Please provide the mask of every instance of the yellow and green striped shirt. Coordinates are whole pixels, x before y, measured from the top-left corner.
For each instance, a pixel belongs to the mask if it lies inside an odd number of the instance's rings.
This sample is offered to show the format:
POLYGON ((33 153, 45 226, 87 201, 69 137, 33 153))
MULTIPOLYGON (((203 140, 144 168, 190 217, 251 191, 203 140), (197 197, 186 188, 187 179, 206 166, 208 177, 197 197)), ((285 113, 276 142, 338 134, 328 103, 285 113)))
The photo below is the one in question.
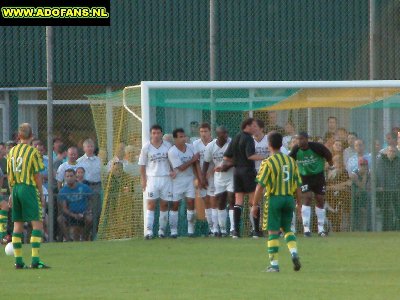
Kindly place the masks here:
POLYGON ((18 144, 11 149, 8 155, 7 160, 7 168, 9 184, 12 188, 16 184, 23 184, 36 186, 36 183, 34 179, 34 175, 45 169, 41 156, 38 151, 38 150, 31 146, 26 144, 18 144))
POLYGON ((259 184, 266 188, 266 196, 273 195, 277 196, 281 196, 294 195, 296 190, 301 184, 301 180, 298 169, 297 165, 294 159, 282 153, 278 153, 273 155, 262 161, 256 180, 259 184))

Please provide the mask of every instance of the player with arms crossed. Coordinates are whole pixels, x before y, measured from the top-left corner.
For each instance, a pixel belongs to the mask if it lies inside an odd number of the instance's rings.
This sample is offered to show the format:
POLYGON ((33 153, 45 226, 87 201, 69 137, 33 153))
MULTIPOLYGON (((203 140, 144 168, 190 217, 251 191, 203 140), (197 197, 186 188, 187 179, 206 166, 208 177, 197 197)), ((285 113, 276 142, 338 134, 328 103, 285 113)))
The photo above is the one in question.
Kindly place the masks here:
POLYGON ((32 233, 30 241, 32 248, 32 261, 31 268, 36 269, 50 268, 42 262, 39 257, 39 250, 42 239, 43 226, 42 217, 42 204, 45 204, 42 186, 42 175, 39 173, 45 168, 38 150, 29 145, 32 139, 32 129, 31 125, 27 123, 19 125, 18 136, 21 143, 13 147, 10 151, 7 162, 7 168, 9 179, 10 190, 9 205, 12 206, 12 219, 14 223, 14 231, 12 235, 12 240, 14 251, 16 269, 23 269, 27 268, 22 257, 22 234, 24 227, 24 222, 31 222, 32 226, 32 233))
POLYGON ((226 229, 227 213, 226 209, 227 203, 227 199, 229 199, 230 206, 234 205, 233 173, 232 164, 230 164, 225 167, 223 158, 226 150, 230 142, 227 129, 223 126, 219 126, 216 130, 217 138, 207 145, 204 155, 204 164, 202 172, 203 176, 203 180, 206 185, 208 184, 207 175, 208 170, 211 163, 215 166, 214 171, 214 177, 215 193, 218 206, 217 219, 213 225, 213 230, 214 236, 227 236, 227 227, 226 229), (219 230, 217 229, 219 224, 219 230))
POLYGON ((297 135, 298 141, 298 145, 295 146, 290 153, 290 156, 297 161, 298 166, 302 181, 301 189, 303 196, 303 205, 301 211, 304 230, 304 236, 311 237, 311 226, 310 224, 312 193, 315 193, 316 203, 315 212, 317 217, 318 227, 318 235, 325 238, 327 234, 324 230, 326 212, 324 208, 325 194, 325 184, 326 186, 324 171, 326 160, 330 166, 330 169, 333 169, 332 155, 328 148, 319 143, 311 142, 308 141, 308 135, 306 132, 302 132, 297 135))
POLYGON ((257 207, 261 200, 264 188, 266 189, 266 202, 265 207, 268 212, 267 227, 269 236, 268 241, 268 249, 270 264, 266 271, 269 272, 279 272, 278 251, 279 253, 279 232, 282 230, 285 234, 284 236, 291 255, 295 271, 299 271, 301 266, 297 250, 297 244, 295 235, 291 230, 291 225, 293 213, 295 209, 295 202, 293 197, 296 193, 297 205, 300 208, 300 189, 301 181, 297 166, 294 159, 280 152, 283 136, 277 132, 270 132, 268 137, 271 156, 263 161, 256 179, 258 183, 256 188, 252 210, 253 215, 256 216, 258 212, 257 207))
POLYGON ((173 182, 172 211, 170 211, 170 216, 171 238, 177 238, 178 215, 179 201, 182 199, 186 199, 187 209, 188 234, 189 238, 194 236, 195 214, 194 206, 195 194, 194 180, 196 175, 199 182, 199 186, 203 186, 203 183, 199 163, 200 154, 195 151, 192 145, 186 143, 186 136, 184 131, 181 127, 173 130, 173 136, 175 145, 170 148, 168 152, 168 158, 173 169, 173 182))
POLYGON ((160 199, 159 229, 158 234, 160 238, 164 238, 168 219, 168 201, 172 201, 172 180, 170 176, 171 171, 168 156, 168 151, 172 145, 162 139, 163 134, 161 126, 157 125, 153 125, 150 129, 150 141, 143 146, 140 153, 139 160, 142 190, 146 193, 147 201, 147 211, 146 215, 147 225, 147 232, 144 238, 149 239, 153 238, 154 213, 157 199, 160 199))
MULTIPOLYGON (((207 188, 200 187, 197 183, 198 190, 199 188, 199 193, 204 202, 205 208, 205 213, 208 225, 212 234, 212 229, 215 225, 218 226, 218 224, 213 224, 214 221, 217 222, 218 218, 215 200, 214 193, 213 168, 210 168, 207 174, 206 178, 208 179, 208 183, 207 188)), ((211 126, 207 123, 202 123, 199 128, 200 138, 193 142, 193 146, 196 152, 200 154, 200 165, 201 169, 204 169, 204 155, 207 145, 212 141, 211 132, 211 126)))

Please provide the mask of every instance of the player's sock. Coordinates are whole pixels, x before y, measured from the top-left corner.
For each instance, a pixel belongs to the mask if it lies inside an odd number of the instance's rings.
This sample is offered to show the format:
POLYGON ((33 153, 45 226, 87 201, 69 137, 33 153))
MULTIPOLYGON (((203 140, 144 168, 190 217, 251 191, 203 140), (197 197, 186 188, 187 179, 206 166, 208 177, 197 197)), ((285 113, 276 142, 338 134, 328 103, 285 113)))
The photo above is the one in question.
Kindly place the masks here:
POLYGON ((226 209, 222 209, 224 210, 218 210, 218 219, 219 227, 220 229, 222 234, 226 233, 226 229, 227 213, 226 209))
POLYGON ((218 231, 218 209, 212 209, 212 221, 213 225, 212 230, 213 233, 217 233, 218 231))
POLYGON ((8 211, 4 210, 0 210, 0 242, 1 244, 1 240, 6 236, 7 232, 6 233, 7 228, 8 216, 8 211))
POLYGON ((310 223, 311 211, 311 207, 309 206, 302 205, 302 218, 303 222, 304 232, 310 232, 310 223))
POLYGON ((291 231, 294 233, 296 233, 296 214, 297 213, 293 212, 293 216, 291 224, 291 231))
POLYGON ((22 251, 22 233, 17 233, 13 232, 12 237, 12 242, 14 250, 14 255, 16 264, 21 265, 23 264, 22 251))
POLYGON ((296 237, 293 232, 287 232, 285 235, 285 240, 287 244, 289 250, 292 255, 295 253, 297 253, 297 246, 296 237))
POLYGON ((36 264, 39 263, 40 259, 39 258, 39 249, 41 244, 42 236, 42 231, 40 230, 32 230, 32 233, 30 241, 32 249, 32 264, 36 264))
POLYGON ((177 234, 178 218, 178 211, 170 211, 169 214, 169 221, 171 233, 172 235, 176 235, 177 234))
POLYGON ((318 233, 324 232, 324 228, 326 213, 325 209, 320 209, 322 208, 315 207, 315 212, 317 217, 318 229, 318 233))
POLYGON ((268 248, 269 258, 271 266, 276 267, 280 266, 279 265, 278 259, 279 243, 279 235, 274 234, 270 234, 267 242, 268 248))
POLYGON ((164 233, 166 229, 168 218, 168 212, 166 211, 160 211, 159 222, 159 230, 163 232, 161 233, 164 233))
POLYGON ((235 225, 234 218, 234 210, 232 209, 230 209, 229 212, 230 227, 230 231, 234 231, 235 226, 234 223, 235 225))
POLYGON ((211 229, 213 225, 212 210, 211 208, 207 208, 209 209, 205 209, 205 213, 207 222, 210 230, 211 230, 211 229))
POLYGON ((240 225, 241 215, 243 207, 242 205, 235 205, 234 208, 234 227, 237 234, 239 234, 240 229, 240 225))
POLYGON ((188 228, 188 234, 194 234, 195 214, 194 210, 187 210, 187 214, 188 228))
POLYGON ((260 207, 257 207, 257 218, 253 218, 254 222, 254 230, 255 232, 259 232, 260 228, 260 214, 261 212, 260 207))
POLYGON ((147 211, 146 217, 147 219, 147 234, 149 235, 153 235, 154 216, 154 211, 148 210, 147 211))

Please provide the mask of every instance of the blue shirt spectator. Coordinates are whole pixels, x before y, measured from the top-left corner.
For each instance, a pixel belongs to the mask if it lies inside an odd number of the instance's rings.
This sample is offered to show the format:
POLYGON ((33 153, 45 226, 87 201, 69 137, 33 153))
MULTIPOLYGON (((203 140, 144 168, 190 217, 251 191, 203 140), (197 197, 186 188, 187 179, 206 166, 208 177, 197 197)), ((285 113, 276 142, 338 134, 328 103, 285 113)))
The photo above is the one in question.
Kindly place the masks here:
POLYGON ((80 183, 75 183, 73 187, 66 185, 60 190, 59 195, 59 201, 66 201, 69 211, 73 213, 81 214, 86 212, 88 207, 89 198, 92 194, 92 190, 86 184, 80 183))

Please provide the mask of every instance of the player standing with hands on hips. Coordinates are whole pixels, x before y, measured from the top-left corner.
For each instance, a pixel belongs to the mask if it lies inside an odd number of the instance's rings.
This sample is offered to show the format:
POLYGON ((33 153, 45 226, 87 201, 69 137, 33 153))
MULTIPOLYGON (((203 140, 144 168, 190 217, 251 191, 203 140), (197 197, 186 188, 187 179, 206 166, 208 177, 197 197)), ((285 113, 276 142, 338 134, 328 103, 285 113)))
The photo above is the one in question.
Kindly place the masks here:
POLYGON ((294 159, 280 152, 283 138, 281 134, 277 132, 272 132, 268 135, 269 149, 271 154, 269 158, 265 159, 262 163, 256 179, 257 183, 254 199, 254 204, 252 208, 252 213, 255 217, 258 213, 257 207, 260 202, 264 188, 266 189, 266 209, 268 213, 267 222, 267 228, 269 236, 267 244, 270 262, 270 266, 266 270, 266 272, 279 272, 278 254, 279 248, 279 232, 283 230, 285 239, 291 255, 295 271, 299 271, 301 266, 297 250, 297 244, 295 235, 291 230, 291 225, 293 214, 295 207, 294 194, 296 194, 297 206, 300 207, 300 190, 301 180, 298 172, 298 168, 294 159))
POLYGON ((30 241, 32 248, 32 261, 31 268, 36 269, 50 268, 42 262, 39 257, 39 250, 42 239, 43 224, 42 219, 42 204, 45 203, 43 195, 42 184, 42 175, 39 173, 45 168, 38 150, 29 145, 32 139, 32 127, 29 123, 24 123, 19 126, 18 135, 20 143, 11 149, 7 160, 7 167, 10 190, 9 206, 12 206, 12 217, 14 224, 14 231, 12 235, 12 240, 14 251, 16 269, 26 269, 27 267, 23 261, 22 254, 22 234, 24 227, 24 222, 31 222, 33 230, 30 241))
POLYGON ((292 150, 289 155, 297 161, 298 166, 302 181, 301 191, 303 195, 303 205, 301 211, 304 230, 304 236, 311 237, 311 226, 310 224, 312 193, 315 193, 316 203, 315 212, 317 217, 318 227, 318 235, 322 237, 328 236, 324 229, 326 212, 324 208, 325 200, 326 184, 324 172, 325 164, 325 159, 330 166, 330 170, 334 170, 331 151, 322 144, 308 141, 308 135, 306 132, 302 132, 297 135, 298 143, 292 150))

